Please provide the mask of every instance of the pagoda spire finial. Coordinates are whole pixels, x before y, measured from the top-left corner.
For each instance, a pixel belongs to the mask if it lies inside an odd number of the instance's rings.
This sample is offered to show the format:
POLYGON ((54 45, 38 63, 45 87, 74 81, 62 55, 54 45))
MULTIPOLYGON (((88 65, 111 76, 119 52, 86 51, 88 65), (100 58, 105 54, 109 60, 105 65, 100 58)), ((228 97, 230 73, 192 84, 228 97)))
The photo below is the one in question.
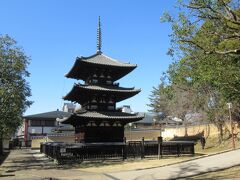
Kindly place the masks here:
POLYGON ((98 21, 97 37, 97 53, 101 53, 102 40, 101 33, 101 26, 100 15, 98 21))

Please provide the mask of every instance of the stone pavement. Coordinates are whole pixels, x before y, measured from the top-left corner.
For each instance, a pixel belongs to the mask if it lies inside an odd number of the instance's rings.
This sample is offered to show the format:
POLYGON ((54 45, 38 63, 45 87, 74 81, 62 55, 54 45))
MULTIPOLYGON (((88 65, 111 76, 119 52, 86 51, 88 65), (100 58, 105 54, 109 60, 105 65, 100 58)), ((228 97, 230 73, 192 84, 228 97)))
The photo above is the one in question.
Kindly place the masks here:
POLYGON ((8 157, 0 167, 0 180, 9 179, 20 179, 25 180, 29 179, 33 180, 52 179, 83 179, 92 180, 125 179, 140 179, 175 179, 181 177, 185 177, 195 175, 206 172, 213 171, 230 167, 240 164, 240 150, 231 151, 211 156, 209 156, 172 165, 161 167, 139 170, 125 171, 109 173, 99 172, 101 173, 93 173, 80 170, 79 167, 69 166, 58 166, 37 151, 33 151, 29 149, 24 149, 20 150, 15 150, 11 151, 8 157))
MULTIPOLYGON (((233 166, 240 165, 240 149, 236 150, 227 152, 215 155, 205 157, 177 164, 161 167, 136 171, 117 172, 113 173, 108 173, 108 176, 113 178, 114 179, 129 179, 127 180, 136 179, 141 180, 160 179, 178 179, 176 178, 191 176, 203 173, 205 172, 216 171, 216 170, 228 168, 233 166)), ((240 176, 235 178, 240 179, 240 176)))

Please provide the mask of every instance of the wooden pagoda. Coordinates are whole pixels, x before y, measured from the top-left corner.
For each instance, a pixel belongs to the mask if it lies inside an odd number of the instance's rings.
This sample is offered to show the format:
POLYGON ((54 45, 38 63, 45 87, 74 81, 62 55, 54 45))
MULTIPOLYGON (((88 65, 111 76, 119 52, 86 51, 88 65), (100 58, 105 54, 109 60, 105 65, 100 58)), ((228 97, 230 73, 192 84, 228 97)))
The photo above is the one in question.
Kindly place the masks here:
POLYGON ((79 83, 75 84, 72 89, 63 99, 66 100, 81 104, 81 109, 74 113, 69 117, 63 120, 62 123, 67 124, 72 124, 75 128, 75 133, 77 142, 84 142, 88 143, 95 142, 123 142, 124 136, 124 126, 128 123, 141 120, 143 116, 137 113, 126 113, 116 109, 116 103, 131 97, 142 91, 140 89, 130 88, 124 88, 119 86, 119 83, 115 83, 115 82, 135 69, 138 66, 127 63, 124 63, 104 55, 101 50, 101 30, 100 17, 99 19, 97 35, 98 44, 97 45, 97 53, 88 57, 77 57, 75 63, 70 71, 66 75, 66 77, 84 81, 84 84, 79 83))

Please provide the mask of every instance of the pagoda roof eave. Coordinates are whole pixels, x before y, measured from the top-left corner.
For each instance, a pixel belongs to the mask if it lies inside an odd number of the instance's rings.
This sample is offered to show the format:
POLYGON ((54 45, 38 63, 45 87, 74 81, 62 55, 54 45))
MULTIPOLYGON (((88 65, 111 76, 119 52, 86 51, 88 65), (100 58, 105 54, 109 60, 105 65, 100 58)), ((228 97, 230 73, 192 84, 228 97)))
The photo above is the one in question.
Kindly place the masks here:
POLYGON ((105 121, 103 120, 112 121, 118 121, 124 123, 135 122, 143 119, 145 115, 137 113, 131 114, 132 113, 114 112, 108 112, 86 111, 81 113, 75 114, 73 114, 69 117, 62 120, 61 123, 66 124, 76 124, 80 123, 84 124, 85 122, 94 121, 105 121), (77 122, 78 121, 80 122, 77 122))
POLYGON ((141 91, 141 89, 135 89, 134 87, 128 88, 121 87, 117 86, 113 86, 99 85, 85 85, 78 83, 79 84, 75 84, 74 86, 80 88, 81 88, 89 90, 104 91, 122 92, 132 92, 141 91))
POLYGON ((111 58, 101 53, 97 53, 91 56, 87 57, 80 56, 82 57, 77 57, 74 64, 71 69, 66 75, 65 73, 65 77, 69 78, 80 79, 84 80, 88 77, 88 73, 86 69, 86 67, 103 68, 109 68, 114 70, 119 69, 121 69, 121 71, 114 71, 113 78, 115 80, 117 80, 121 78, 135 69, 137 66, 136 64, 124 63, 121 62, 117 60, 111 58))
POLYGON ((114 59, 102 53, 97 53, 91 56, 87 57, 80 56, 82 57, 77 57, 76 60, 82 61, 87 63, 100 65, 116 67, 130 67, 134 68, 138 66, 135 64, 125 63, 119 60, 114 59))
POLYGON ((81 104, 81 102, 84 102, 87 94, 94 94, 96 93, 116 95, 116 100, 114 101, 118 102, 124 100, 133 96, 137 94, 141 91, 141 89, 127 88, 117 87, 112 86, 112 87, 107 86, 93 85, 89 85, 75 84, 71 90, 67 95, 63 97, 64 100, 68 100, 73 102, 77 102, 81 104), (81 95, 84 94, 84 96, 81 95))

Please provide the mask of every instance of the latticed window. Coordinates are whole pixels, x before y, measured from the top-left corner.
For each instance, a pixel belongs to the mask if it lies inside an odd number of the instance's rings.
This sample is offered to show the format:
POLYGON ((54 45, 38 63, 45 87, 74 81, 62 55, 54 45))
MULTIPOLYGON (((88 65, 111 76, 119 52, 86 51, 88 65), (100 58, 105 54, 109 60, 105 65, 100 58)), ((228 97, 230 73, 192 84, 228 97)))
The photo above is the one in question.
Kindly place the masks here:
POLYGON ((104 74, 102 73, 101 72, 100 78, 105 78, 104 74))
POLYGON ((42 122, 41 124, 41 120, 31 120, 30 123, 31 126, 41 126, 42 122))
POLYGON ((55 126, 55 121, 53 120, 31 120, 30 125, 33 126, 55 126))
POLYGON ((93 83, 95 84, 99 82, 98 81, 97 79, 93 79, 92 82, 93 83))
POLYGON ((111 97, 109 100, 109 103, 114 103, 113 99, 111 97))
POLYGON ((55 126, 55 121, 47 120, 44 121, 44 126, 55 126))
POLYGON ((108 106, 107 109, 110 110, 114 110, 114 106, 108 106))
POLYGON ((96 105, 92 105, 91 104, 90 109, 94 110, 98 108, 98 106, 96 105))
POLYGON ((90 102, 96 103, 97 102, 96 97, 93 97, 92 101, 90 102))
POLYGON ((110 84, 111 86, 112 82, 111 80, 107 80, 106 82, 109 86, 110 84))

